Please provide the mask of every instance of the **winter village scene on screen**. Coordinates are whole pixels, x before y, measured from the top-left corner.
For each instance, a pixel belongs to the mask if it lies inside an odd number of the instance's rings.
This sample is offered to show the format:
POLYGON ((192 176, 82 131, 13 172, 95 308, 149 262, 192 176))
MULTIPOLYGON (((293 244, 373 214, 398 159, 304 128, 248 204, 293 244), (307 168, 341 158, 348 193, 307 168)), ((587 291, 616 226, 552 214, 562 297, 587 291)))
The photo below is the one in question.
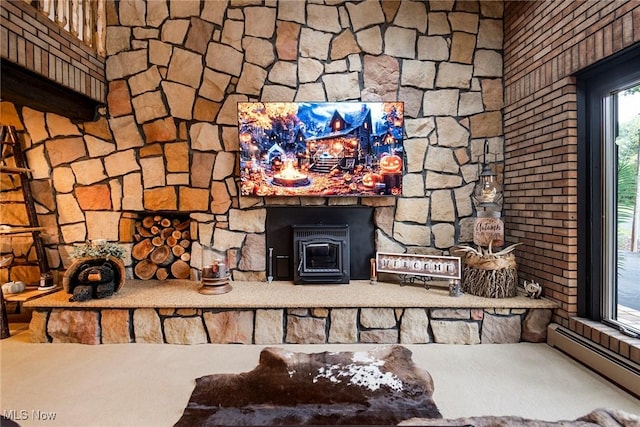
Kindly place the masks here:
POLYGON ((243 196, 385 196, 400 195, 402 191, 403 151, 403 102, 342 102, 304 103, 247 102, 238 104, 241 179, 243 196))

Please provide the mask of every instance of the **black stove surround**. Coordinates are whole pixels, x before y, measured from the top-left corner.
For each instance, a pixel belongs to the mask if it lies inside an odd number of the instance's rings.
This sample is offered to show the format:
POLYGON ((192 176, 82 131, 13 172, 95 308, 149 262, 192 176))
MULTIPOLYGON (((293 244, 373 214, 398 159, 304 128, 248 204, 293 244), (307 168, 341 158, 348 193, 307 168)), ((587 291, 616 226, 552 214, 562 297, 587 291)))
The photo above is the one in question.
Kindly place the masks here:
POLYGON ((373 221, 373 208, 367 207, 267 207, 266 230, 266 254, 267 276, 277 280, 293 280, 297 284, 328 284, 347 283, 351 280, 365 280, 370 278, 370 259, 375 257, 375 227, 373 221))

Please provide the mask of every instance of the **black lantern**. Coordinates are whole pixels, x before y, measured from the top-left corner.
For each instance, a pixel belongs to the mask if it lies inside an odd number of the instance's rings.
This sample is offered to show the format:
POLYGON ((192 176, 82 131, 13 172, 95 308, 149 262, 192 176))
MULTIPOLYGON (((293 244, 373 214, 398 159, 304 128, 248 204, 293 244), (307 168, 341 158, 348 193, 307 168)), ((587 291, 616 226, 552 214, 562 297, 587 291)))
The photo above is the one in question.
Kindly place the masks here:
POLYGON ((502 205, 502 189, 497 179, 497 176, 486 159, 488 152, 488 141, 485 140, 483 167, 479 177, 479 179, 474 191, 474 198, 478 207, 482 207, 486 210, 497 211, 501 211, 502 205))

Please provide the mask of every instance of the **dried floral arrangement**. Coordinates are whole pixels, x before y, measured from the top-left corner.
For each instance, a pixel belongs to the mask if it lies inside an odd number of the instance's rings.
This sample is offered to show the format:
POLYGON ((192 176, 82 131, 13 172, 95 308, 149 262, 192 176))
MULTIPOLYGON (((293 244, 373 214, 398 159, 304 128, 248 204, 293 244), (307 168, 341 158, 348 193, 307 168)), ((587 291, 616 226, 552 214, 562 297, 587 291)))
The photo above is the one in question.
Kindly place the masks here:
POLYGON ((104 241, 94 241, 75 246, 70 255, 71 258, 83 258, 87 257, 100 258, 116 258, 123 259, 125 255, 125 249, 118 244, 104 241))

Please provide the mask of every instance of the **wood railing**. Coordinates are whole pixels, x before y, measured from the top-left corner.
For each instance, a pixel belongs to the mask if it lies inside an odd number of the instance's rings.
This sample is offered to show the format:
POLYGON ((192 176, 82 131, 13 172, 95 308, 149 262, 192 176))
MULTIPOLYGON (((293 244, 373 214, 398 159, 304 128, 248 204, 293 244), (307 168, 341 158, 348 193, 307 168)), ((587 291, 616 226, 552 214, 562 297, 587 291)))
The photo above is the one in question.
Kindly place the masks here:
POLYGON ((105 6, 106 0, 23 0, 37 9, 51 20, 89 46, 95 49, 99 55, 105 56, 106 51, 105 47, 106 35, 106 15, 105 6))

